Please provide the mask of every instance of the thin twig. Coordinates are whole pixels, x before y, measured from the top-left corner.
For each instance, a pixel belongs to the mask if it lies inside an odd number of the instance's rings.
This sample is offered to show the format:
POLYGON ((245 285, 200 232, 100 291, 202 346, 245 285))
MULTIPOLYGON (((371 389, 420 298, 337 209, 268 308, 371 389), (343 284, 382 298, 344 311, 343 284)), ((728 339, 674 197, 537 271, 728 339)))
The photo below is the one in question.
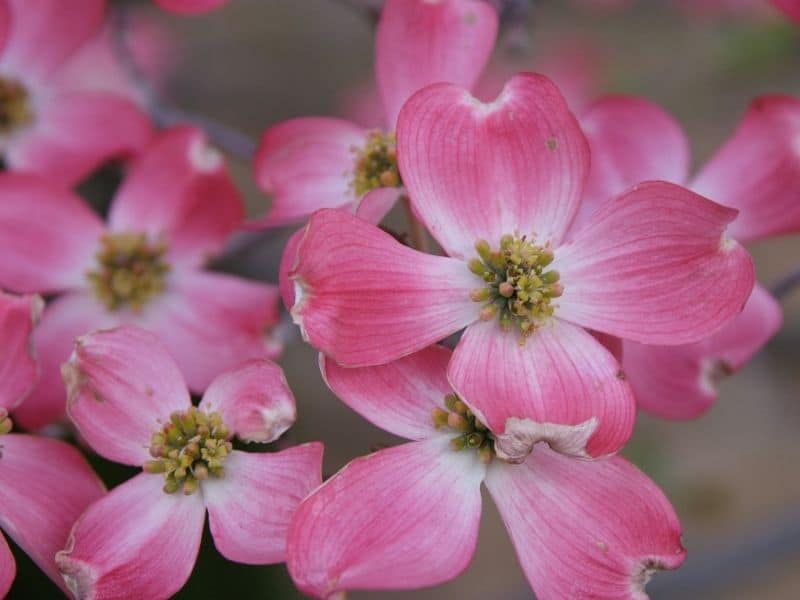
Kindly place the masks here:
POLYGON ((796 287, 800 284, 800 268, 797 268, 781 279, 772 286, 771 290, 774 296, 780 299, 786 296, 796 287))
POLYGON ((252 160, 258 145, 247 135, 205 116, 165 105, 161 100, 156 90, 132 54, 128 40, 130 25, 129 4, 123 3, 114 7, 113 20, 113 40, 115 55, 133 83, 144 95, 146 107, 154 122, 160 127, 168 127, 181 123, 193 124, 203 130, 214 145, 231 155, 246 161, 252 160))

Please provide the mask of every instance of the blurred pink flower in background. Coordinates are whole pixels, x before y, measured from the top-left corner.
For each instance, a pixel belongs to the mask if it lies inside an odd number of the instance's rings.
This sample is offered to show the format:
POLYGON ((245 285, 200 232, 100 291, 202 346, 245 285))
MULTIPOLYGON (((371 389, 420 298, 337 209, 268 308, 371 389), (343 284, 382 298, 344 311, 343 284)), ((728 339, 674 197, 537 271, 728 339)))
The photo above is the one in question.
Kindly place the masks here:
POLYGON ((446 374, 451 351, 433 346, 384 366, 348 369, 322 357, 323 374, 332 390, 351 408, 378 427, 412 441, 351 462, 303 501, 291 524, 288 545, 288 569, 301 591, 323 599, 350 589, 407 589, 435 585, 452 579, 467 567, 474 553, 481 511, 481 485, 484 481, 503 518, 528 581, 540 600, 571 598, 644 598, 644 587, 654 570, 678 568, 686 555, 680 541, 681 528, 674 510, 655 484, 624 459, 617 457, 588 461, 567 456, 541 443, 518 465, 494 457, 496 431, 477 422, 497 411, 497 404, 480 400, 468 406, 453 396, 446 374))
POLYGON ((340 210, 320 210, 311 219, 300 242, 291 276, 297 298, 291 312, 307 341, 346 367, 380 365, 424 348, 466 327, 453 355, 448 374, 453 389, 468 402, 496 402, 499 411, 485 424, 500 433, 517 413, 513 398, 525 403, 533 424, 513 424, 517 434, 533 442, 580 436, 574 454, 596 456, 617 451, 628 440, 635 418, 634 399, 616 358, 589 333, 596 331, 645 343, 682 344, 701 340, 737 316, 753 288, 753 264, 748 254, 724 232, 737 213, 671 183, 643 183, 606 202, 587 227, 570 236, 570 226, 580 207, 591 154, 585 137, 555 86, 541 75, 522 74, 511 80, 495 102, 484 105, 457 86, 438 83, 415 94, 403 108, 398 125, 398 158, 414 212, 449 256, 433 256, 408 248, 380 229, 340 210), (541 424, 563 426, 543 433, 541 424))
POLYGON ((16 291, 62 294, 49 303, 34 337, 42 366, 42 380, 26 403, 16 413, 19 422, 30 429, 37 429, 64 415, 65 397, 58 366, 69 356, 73 338, 88 331, 130 322, 160 333, 180 365, 192 390, 201 392, 215 376, 248 358, 275 357, 281 348, 269 333, 278 320, 278 287, 204 269, 206 264, 242 222, 243 206, 221 155, 209 147, 202 132, 186 127, 162 133, 131 167, 112 204, 106 225, 81 198, 37 178, 16 174, 0 174, 0 248, 5 258, 0 264, 0 285, 16 291))
MULTIPOLYGON (((800 100, 786 96, 765 96, 753 101, 736 131, 695 177, 689 177, 689 143, 679 124, 661 108, 643 99, 619 96, 598 100, 582 115, 581 124, 589 140, 594 158, 577 227, 589 222, 593 213, 605 199, 641 181, 659 179, 681 184, 717 202, 738 210, 739 214, 727 231, 743 244, 800 231, 800 100)), ((782 322, 781 307, 765 288, 756 285, 741 315, 709 338, 684 346, 652 346, 625 341, 623 351, 623 364, 641 407, 658 416, 675 419, 695 418, 710 408, 717 398, 716 383, 721 376, 740 369, 779 329, 782 322)))
MULTIPOLYGON (((26 435, 9 433, 12 426, 6 410, 17 407, 36 382, 37 370, 30 336, 42 309, 42 300, 36 296, 14 296, 0 292, 0 416, 0 527, 52 580, 66 591, 54 561, 55 553, 65 544, 71 526, 87 506, 105 493, 102 484, 77 450, 64 442, 26 435)), ((6 597, 15 576, 15 562, 7 543, 0 532, 0 597, 6 597)))
POLYGON ((64 186, 75 184, 106 160, 139 152, 151 138, 151 128, 147 116, 129 99, 90 84, 84 71, 70 66, 70 61, 81 56, 88 45, 95 44, 101 34, 105 5, 104 0, 76 0, 70 3, 59 0, 37 0, 34 10, 29 0, 4 0, 0 6, 0 150, 9 169, 36 173, 64 186))
POLYGON ((155 0, 155 3, 164 9, 178 14, 189 15, 199 14, 209 12, 227 4, 230 0, 155 0))
POLYGON ((152 599, 169 598, 184 585, 193 568, 199 550, 206 512, 215 546, 227 559, 252 565, 284 562, 287 528, 299 502, 321 482, 322 444, 310 443, 274 453, 250 453, 232 449, 231 440, 234 435, 247 441, 272 442, 294 423, 296 405, 279 366, 265 360, 247 362, 213 380, 198 407, 193 407, 180 370, 156 335, 131 326, 111 330, 92 333, 77 340, 72 358, 62 369, 69 392, 69 415, 89 445, 107 459, 133 466, 143 466, 144 472, 125 482, 90 507, 74 527, 65 550, 57 555, 57 565, 77 598, 102 598, 120 595, 152 599))
POLYGON ((389 0, 384 6, 378 26, 375 47, 376 76, 383 106, 371 105, 377 98, 370 93, 358 123, 371 122, 380 114, 380 129, 368 130, 362 125, 331 117, 306 117, 289 120, 272 127, 265 132, 255 162, 256 177, 261 188, 272 196, 272 204, 266 215, 254 221, 252 226, 263 227, 283 225, 301 221, 320 208, 352 206, 369 191, 382 190, 371 195, 371 220, 379 220, 398 196, 398 188, 402 183, 397 172, 394 131, 401 106, 414 92, 431 83, 448 80, 470 89, 477 80, 492 51, 497 32, 497 16, 493 8, 482 0, 449 0, 433 3, 422 0, 389 0))

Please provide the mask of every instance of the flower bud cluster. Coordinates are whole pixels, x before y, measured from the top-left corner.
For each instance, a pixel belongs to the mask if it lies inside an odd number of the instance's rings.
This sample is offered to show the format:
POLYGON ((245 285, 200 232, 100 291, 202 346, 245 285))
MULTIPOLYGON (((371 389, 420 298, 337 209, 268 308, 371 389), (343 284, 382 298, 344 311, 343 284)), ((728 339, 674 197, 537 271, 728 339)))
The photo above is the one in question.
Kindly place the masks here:
POLYGON ((394 133, 385 133, 380 130, 369 133, 364 148, 353 148, 356 154, 355 171, 351 184, 357 196, 361 196, 374 189, 382 187, 398 187, 402 185, 397 163, 396 140, 394 133))
POLYGON ((436 430, 448 429, 458 432, 458 436, 450 439, 450 446, 453 451, 460 451, 466 449, 476 449, 482 463, 488 464, 494 456, 494 438, 488 429, 472 412, 467 405, 454 394, 448 394, 444 399, 445 409, 437 407, 433 409, 431 417, 436 430))
POLYGON ((22 84, 15 80, 6 78, 0 78, 0 134, 9 134, 19 127, 30 123, 33 119, 28 91, 22 84))

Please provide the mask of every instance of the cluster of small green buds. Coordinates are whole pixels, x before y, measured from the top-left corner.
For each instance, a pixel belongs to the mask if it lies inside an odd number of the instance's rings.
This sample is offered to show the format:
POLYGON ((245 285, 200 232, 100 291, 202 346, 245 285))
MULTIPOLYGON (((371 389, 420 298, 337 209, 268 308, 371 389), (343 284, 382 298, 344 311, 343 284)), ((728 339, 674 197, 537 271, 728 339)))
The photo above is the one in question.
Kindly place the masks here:
POLYGON ((28 91, 22 84, 17 81, 12 79, 0 78, 0 134, 7 134, 21 126, 29 123, 33 120, 28 91))
POLYGON ((128 307, 135 311, 140 311, 147 301, 165 290, 165 277, 170 268, 164 259, 167 249, 165 241, 150 242, 145 233, 117 233, 104 235, 101 239, 101 247, 96 255, 97 269, 88 273, 88 278, 93 287, 96 297, 100 300, 111 310, 128 307))
POLYGON ((147 473, 165 474, 164 492, 171 494, 180 490, 188 496, 198 489, 200 482, 210 477, 220 478, 224 476, 223 463, 232 450, 231 433, 224 424, 218 412, 204 413, 194 406, 185 411, 172 413, 168 423, 152 437, 149 451, 154 460, 148 461, 142 466, 147 473))
POLYGON ((458 432, 458 436, 451 439, 450 446, 454 451, 460 451, 466 449, 473 449, 477 451, 480 460, 485 464, 490 463, 494 455, 494 438, 488 429, 472 412, 467 405, 454 394, 448 394, 444 399, 444 408, 435 407, 432 412, 432 423, 437 430, 448 429, 458 432))
POLYGON ((354 175, 351 185, 357 196, 361 197, 364 194, 374 189, 382 187, 398 187, 402 185, 397 163, 396 138, 394 133, 385 133, 381 131, 374 131, 369 133, 364 148, 352 148, 356 155, 354 175))
POLYGON ((0 436, 9 433, 13 427, 13 423, 11 419, 8 415, 8 411, 4 409, 0 409, 0 436))
POLYGON ((547 269, 555 257, 549 245, 539 246, 525 236, 504 235, 501 239, 499 249, 494 251, 486 240, 480 240, 474 244, 479 257, 469 261, 469 269, 484 281, 485 286, 471 292, 472 301, 486 303, 480 313, 480 319, 488 321, 499 315, 500 326, 508 332, 514 324, 524 338, 534 332, 543 319, 552 316, 555 308, 551 300, 562 295, 563 287, 559 280, 559 272, 547 269))

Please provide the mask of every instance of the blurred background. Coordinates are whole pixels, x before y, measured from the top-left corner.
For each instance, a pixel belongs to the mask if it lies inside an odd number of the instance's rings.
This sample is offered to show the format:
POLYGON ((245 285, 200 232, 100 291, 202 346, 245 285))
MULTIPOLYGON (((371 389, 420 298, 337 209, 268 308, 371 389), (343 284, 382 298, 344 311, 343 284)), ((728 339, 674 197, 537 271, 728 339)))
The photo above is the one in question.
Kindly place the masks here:
MULTIPOLYGON (((655 599, 702 598, 795 600, 800 594, 800 289, 783 297, 786 320, 783 330, 750 365, 722 383, 719 403, 705 417, 689 423, 662 422, 643 416, 626 454, 665 489, 682 519, 689 556, 681 571, 657 574, 647 589, 655 599)), ((710 7, 723 2, 641 0, 619 10, 592 9, 589 2, 555 0, 516 3, 521 18, 506 27, 495 60, 518 70, 540 70, 564 82, 576 104, 607 92, 634 93, 659 102, 682 123, 691 140, 695 166, 702 164, 734 128, 753 96, 776 92, 800 94, 800 29, 766 7, 733 11, 710 7)), ((116 2, 154 28, 161 53, 153 70, 159 73, 161 104, 204 117, 247 135, 236 143, 245 150, 271 124, 294 116, 339 114, 372 77, 373 23, 360 0, 233 0, 226 9, 200 18, 174 18, 151 7, 149 2, 116 2)), ((320 379, 314 350, 302 343, 295 328, 287 323, 282 332, 288 342, 282 363, 297 400, 299 420, 282 444, 321 439, 326 445, 325 471, 328 475, 375 445, 398 441, 365 422, 333 397, 320 379)), ((487 494, 477 553, 469 569, 458 580, 435 589, 400 593, 351 593, 350 598, 528 598, 532 596, 495 508, 487 494)), ((195 573, 178 598, 298 598, 284 567, 246 567, 221 560, 207 537, 195 573)), ((239 237, 217 267, 275 282, 280 253, 291 229, 239 237)), ((800 239, 794 237, 753 246, 760 280, 769 286, 800 265, 800 239)), ((11 598, 55 597, 59 592, 41 577, 20 552, 15 552, 21 567, 11 598)), ((249 161, 231 155, 231 166, 254 216, 269 204, 254 184, 249 161)), ((112 168, 83 186, 101 206, 117 182, 112 168)), ((130 472, 95 461, 110 484, 127 478, 130 472)), ((401 214, 389 218, 403 229, 401 214)))

